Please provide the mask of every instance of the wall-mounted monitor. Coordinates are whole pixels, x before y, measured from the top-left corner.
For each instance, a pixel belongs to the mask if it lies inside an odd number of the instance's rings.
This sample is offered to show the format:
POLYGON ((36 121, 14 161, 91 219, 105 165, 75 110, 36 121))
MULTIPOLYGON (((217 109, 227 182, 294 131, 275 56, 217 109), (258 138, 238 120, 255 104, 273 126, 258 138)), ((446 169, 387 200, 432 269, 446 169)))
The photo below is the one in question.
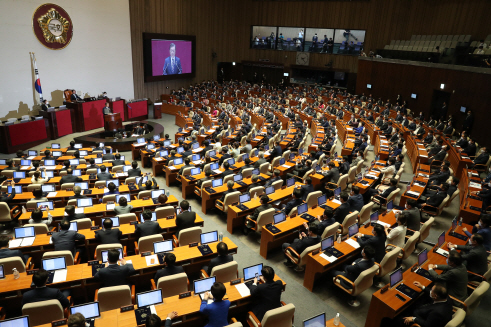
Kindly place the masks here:
POLYGON ((372 85, 371 84, 367 84, 367 89, 371 89, 372 87, 372 85))
POLYGON ((345 72, 340 72, 336 71, 338 72, 334 72, 334 79, 337 80, 345 80, 345 72))
POLYGON ((275 43, 277 39, 277 26, 252 26, 251 43, 251 48, 260 49, 275 49, 275 43))
POLYGON ((289 73, 284 73, 283 76, 288 77, 289 75, 289 73))
POLYGON ((157 34, 155 33, 143 33, 144 66, 145 82, 149 82, 183 78, 191 78, 195 76, 196 68, 196 37, 188 35, 157 34))
POLYGON ((461 112, 465 113, 467 110, 467 108, 462 106, 461 105, 460 112, 461 112))
POLYGON ((417 99, 417 94, 413 93, 411 95, 412 100, 413 99, 417 99))

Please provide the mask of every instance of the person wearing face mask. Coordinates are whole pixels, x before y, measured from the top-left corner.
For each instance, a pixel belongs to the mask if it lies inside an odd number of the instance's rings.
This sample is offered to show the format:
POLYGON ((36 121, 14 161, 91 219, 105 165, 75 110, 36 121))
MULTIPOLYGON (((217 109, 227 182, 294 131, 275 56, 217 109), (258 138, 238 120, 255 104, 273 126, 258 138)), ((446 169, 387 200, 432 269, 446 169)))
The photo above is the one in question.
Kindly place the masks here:
POLYGON ((449 299, 447 289, 443 283, 435 283, 431 288, 423 286, 420 282, 416 281, 412 283, 417 287, 423 290, 424 294, 418 302, 414 309, 409 309, 404 311, 404 314, 393 319, 389 318, 385 318, 382 320, 381 327, 405 327, 417 324, 422 327, 444 327, 452 318, 453 312, 452 303, 449 299))
POLYGON ((488 188, 484 188, 480 191, 475 191, 471 192, 471 194, 479 196, 482 200, 482 208, 485 209, 490 205, 491 205, 491 182, 489 183, 488 184, 488 188))
POLYGON ((448 242, 448 248, 452 251, 461 250, 461 255, 465 265, 468 271, 475 274, 469 273, 469 280, 481 281, 480 277, 474 274, 482 275, 488 270, 487 259, 487 252, 483 245, 484 240, 481 234, 474 233, 469 240, 469 245, 458 245, 448 242))
POLYGON ((373 247, 375 251, 374 258, 376 262, 380 263, 385 255, 385 248, 386 234, 383 226, 379 224, 375 224, 372 230, 372 235, 365 235, 361 233, 357 233, 356 236, 358 242, 362 248, 369 246, 373 247))
MULTIPOLYGON (((446 283, 449 295, 463 302, 467 297, 467 286, 468 280, 467 269, 463 262, 461 254, 456 251, 450 251, 447 260, 446 258, 447 265, 440 265, 428 264, 428 270, 434 282, 439 283, 439 282, 446 283), (439 270, 443 271, 440 275, 434 270, 439 270)), ((454 305, 459 306, 458 302, 454 301, 454 305)))
POLYGON ((489 186, 489 184, 491 181, 491 166, 488 171, 488 175, 486 177, 483 182, 483 185, 486 184, 489 186))
POLYGON ((420 221, 421 221, 421 217, 419 208, 417 206, 417 202, 413 199, 408 199, 405 205, 405 210, 402 212, 404 212, 406 217, 407 229, 414 231, 419 231, 421 226, 420 221))
MULTIPOLYGON (((483 244, 487 251, 491 251, 491 230, 490 226, 491 222, 491 215, 485 214, 484 215, 483 214, 478 222, 478 223, 473 226, 472 233, 476 233, 482 236, 483 238, 483 244)), ((470 238, 472 234, 465 227, 461 230, 470 238)))
MULTIPOLYGON (((375 251, 372 246, 367 246, 363 248, 361 253, 362 257, 357 259, 350 265, 346 265, 342 271, 334 270, 331 274, 333 278, 333 282, 339 275, 343 276, 352 281, 355 281, 362 272, 370 268, 374 265, 374 261, 375 251)), ((340 278, 340 284, 347 288, 351 288, 352 286, 340 278)))

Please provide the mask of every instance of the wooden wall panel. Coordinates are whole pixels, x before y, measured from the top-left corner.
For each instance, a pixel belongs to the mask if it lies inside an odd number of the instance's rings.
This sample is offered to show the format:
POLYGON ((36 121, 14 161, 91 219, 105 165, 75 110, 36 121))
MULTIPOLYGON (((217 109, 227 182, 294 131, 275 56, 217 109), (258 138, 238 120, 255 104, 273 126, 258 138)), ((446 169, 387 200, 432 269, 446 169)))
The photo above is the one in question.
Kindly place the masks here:
POLYGON ((407 101, 409 109, 419 114, 420 111, 424 113, 426 118, 430 116, 434 90, 440 90, 440 84, 445 84, 444 91, 451 93, 448 109, 448 114, 452 114, 456 118, 458 130, 461 130, 463 120, 466 116, 459 111, 461 106, 465 106, 474 113, 475 121, 471 136, 481 143, 489 145, 489 123, 491 119, 489 108, 491 104, 491 92, 488 91, 491 84, 491 74, 478 73, 430 67, 418 66, 396 63, 390 63, 381 61, 359 60, 356 94, 370 92, 366 88, 366 84, 373 84, 372 94, 375 98, 382 97, 385 103, 387 98, 394 100, 399 93, 407 101), (415 100, 410 99, 410 93, 416 93, 419 97, 415 100))
MULTIPOLYGON (((365 46, 366 50, 381 48, 393 39, 409 39, 412 34, 470 34, 475 39, 484 38, 490 31, 485 28, 489 23, 489 0, 394 0, 374 0, 358 2, 332 1, 287 1, 219 0, 129 0, 135 93, 136 98, 147 97, 153 100, 171 89, 208 79, 216 79, 216 67, 218 62, 227 62, 256 61, 260 59, 268 59, 272 62, 284 64, 287 68, 295 63, 295 52, 249 49, 250 27, 254 25, 287 26, 362 29, 367 30, 365 46), (143 82, 142 32, 185 34, 195 35, 197 44, 197 73, 194 79, 147 83, 143 82), (217 58, 213 59, 211 53, 217 53, 217 58)), ((358 58, 352 56, 311 54, 310 66, 322 67, 332 60, 334 68, 345 69, 356 73, 358 69, 358 58)), ((392 87, 392 83, 386 82, 387 87, 392 87)))

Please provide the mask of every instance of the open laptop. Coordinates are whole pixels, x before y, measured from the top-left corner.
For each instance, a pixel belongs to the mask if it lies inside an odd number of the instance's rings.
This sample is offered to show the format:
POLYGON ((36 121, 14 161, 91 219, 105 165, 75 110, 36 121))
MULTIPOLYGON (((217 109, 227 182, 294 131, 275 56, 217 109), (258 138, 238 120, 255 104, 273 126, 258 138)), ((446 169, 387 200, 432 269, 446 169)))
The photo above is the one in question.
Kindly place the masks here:
POLYGON ((355 223, 354 224, 348 227, 348 237, 352 237, 353 235, 357 234, 359 230, 358 225, 359 224, 355 223))
POLYGON ((218 232, 216 231, 211 231, 213 232, 201 233, 200 236, 200 244, 202 245, 217 242, 218 240, 218 232))
MULTIPOLYGON (((152 212, 152 216, 151 221, 157 221, 156 212, 152 212)), ((142 223, 144 222, 143 214, 140 214, 140 218, 142 223)))
POLYGON ((103 162, 102 157, 100 158, 94 158, 94 163, 97 164, 102 164, 103 162))
MULTIPOLYGON (((23 193, 22 186, 23 185, 15 185, 14 187, 16 194, 21 194, 23 193)), ((12 192, 12 186, 10 185, 8 186, 7 187, 7 191, 10 195, 12 192)), ((52 184, 51 186, 53 186, 52 184)))
POLYGON ((387 203, 386 208, 387 208, 387 212, 390 212, 393 208, 394 207, 393 204, 393 200, 391 200, 387 203))
POLYGON ((48 181, 49 179, 54 177, 54 172, 52 171, 44 171, 44 169, 41 173, 42 178, 48 178, 48 181))
POLYGON ((223 185, 223 179, 214 179, 216 180, 212 180, 212 188, 218 187, 223 185))
POLYGON ((270 186, 265 189, 265 194, 267 195, 271 194, 275 192, 275 190, 274 186, 270 186))
POLYGON ((331 236, 324 238, 321 242, 321 250, 325 255, 329 256, 333 256, 337 258, 341 257, 344 253, 334 248, 334 244, 335 240, 334 239, 335 235, 331 235, 331 236))
POLYGON ((103 226, 104 220, 109 218, 110 219, 112 220, 113 224, 112 228, 113 227, 119 227, 120 225, 119 217, 105 217, 101 218, 101 226, 103 226))
POLYGON ((21 166, 31 166, 31 160, 23 159, 21 161, 21 166))
POLYGON ((116 195, 116 203, 119 203, 119 201, 121 197, 125 197, 126 198, 128 203, 131 202, 131 198, 130 194, 118 194, 120 195, 116 195))
MULTIPOLYGON (((71 223, 70 221, 70 225, 69 230, 72 231, 78 231, 78 226, 76 221, 72 221, 71 223)), ((58 225, 58 230, 61 231, 61 226, 59 222, 58 225)))
POLYGON ((256 276, 259 280, 259 277, 262 276, 262 275, 263 263, 259 264, 243 268, 243 272, 244 280, 245 284, 249 287, 253 284, 253 280, 256 276))
POLYGON ((239 196, 239 204, 236 206, 240 209, 244 211, 250 209, 242 203, 244 203, 249 202, 251 198, 249 193, 245 193, 239 196))
MULTIPOLYGON (((108 254, 109 250, 104 250, 106 251, 101 251, 102 263, 106 263, 108 260, 108 254)), ((119 254, 119 259, 123 259, 123 253, 121 248, 117 248, 118 252, 119 250, 120 256, 119 254)))
POLYGON ((82 149, 83 147, 83 145, 81 144, 74 144, 74 148, 77 149, 82 149))
POLYGON ((83 198, 81 199, 77 199, 77 207, 80 208, 87 207, 91 207, 93 205, 92 200, 92 198, 83 198))
POLYGON ((158 203, 158 199, 160 195, 165 194, 165 190, 153 190, 151 193, 151 197, 155 205, 156 204, 158 203))
POLYGON ((42 259, 42 265, 43 269, 47 271, 49 273, 48 282, 46 283, 50 284, 53 283, 55 275, 56 272, 59 271, 66 270, 66 266, 67 268, 65 257, 54 257, 56 258, 52 258, 42 259))
POLYGON ((33 226, 29 227, 15 227, 14 229, 14 233, 15 239, 19 239, 30 238, 34 239, 35 237, 35 230, 33 226))
POLYGON ((78 182, 73 184, 75 185, 73 186, 79 186, 82 190, 86 190, 89 189, 89 183, 87 182, 78 182))
POLYGON ((177 158, 175 159, 174 160, 173 165, 176 166, 181 165, 183 162, 183 158, 177 158))
POLYGON ((242 174, 239 173, 239 174, 234 175, 234 182, 242 186, 247 186, 247 184, 241 180, 243 180, 243 178, 242 174))
POLYGON ((62 156, 62 152, 60 151, 53 151, 52 154, 53 157, 58 158, 62 156))
POLYGON ((307 203, 303 203, 297 207, 297 215, 298 215, 302 218, 307 220, 310 222, 311 222, 316 219, 315 218, 315 217, 307 213, 308 209, 308 205, 307 203))
POLYGON ((192 176, 199 175, 201 173, 201 169, 199 167, 197 168, 192 168, 190 171, 190 175, 192 176))
POLYGON ((211 290, 212 285, 216 282, 216 278, 215 276, 207 278, 195 280, 194 283, 194 295, 199 294, 199 295, 202 301, 204 298, 204 293, 211 290))
POLYGON ((33 156, 35 156, 33 157, 38 156, 38 151, 36 150, 28 150, 28 155, 29 157, 33 156))
POLYGON ((51 149, 60 149, 60 147, 61 149, 60 144, 56 143, 52 143, 51 145, 51 149))
POLYGON ((289 187, 293 186, 295 183, 295 178, 289 178, 291 179, 287 179, 286 182, 286 186, 289 187))
POLYGON ((215 150, 211 150, 209 153, 209 157, 213 159, 218 159, 218 157, 216 157, 216 152, 215 150))
POLYGON ((43 196, 45 197, 47 196, 49 192, 56 192, 55 185, 49 184, 43 184, 41 188, 42 188, 43 196))
POLYGON ((317 198, 318 206, 321 207, 323 209, 325 209, 330 208, 332 211, 332 208, 327 205, 327 197, 325 194, 317 198))
POLYGON ((101 316, 100 313, 99 302, 89 302, 91 303, 87 303, 70 307, 70 314, 81 313, 85 318, 87 323, 88 323, 92 326, 94 326, 93 321, 95 318, 99 318, 101 316))
POLYGON ((373 212, 370 216, 370 223, 373 227, 375 223, 379 220, 378 216, 378 211, 373 212))
POLYGON ((173 241, 171 240, 163 240, 165 241, 155 242, 153 243, 154 253, 155 254, 157 254, 160 264, 164 264, 164 261, 165 253, 170 252, 173 250, 173 241))
POLYGON ((53 210, 53 202, 51 201, 45 201, 41 202, 37 202, 36 206, 43 211, 44 211, 48 208, 49 210, 53 210))
POLYGON ((427 262, 428 256, 428 252, 426 248, 418 254, 418 267, 415 272, 421 276, 429 280, 432 280, 431 276, 427 270, 421 267, 427 262))
POLYGON ((326 325, 326 318, 325 313, 322 313, 313 317, 303 321, 303 327, 325 327, 326 325))
POLYGON ((26 173, 24 172, 20 172, 14 171, 13 174, 13 179, 15 183, 17 183, 22 179, 26 178, 26 173))
POLYGON ((334 192, 334 197, 337 199, 339 199, 339 197, 341 193, 341 187, 339 187, 335 189, 334 192))
POLYGON ((403 272, 402 267, 401 267, 396 270, 390 274, 390 287, 391 289, 395 288, 398 291, 407 296, 411 298, 415 297, 418 293, 418 292, 407 286, 403 284, 403 272))
POLYGON ((83 157, 84 157, 88 155, 88 151, 84 150, 80 150, 79 153, 80 156, 83 157))
POLYGON ((116 187, 119 187, 120 185, 120 183, 118 179, 109 179, 111 180, 106 180, 106 186, 108 186, 111 182, 115 184, 116 187))
POLYGON ((5 278, 4 267, 3 265, 0 265, 0 279, 1 279, 5 278))
POLYGON ((78 159, 69 159, 70 165, 73 166, 78 166, 80 164, 80 160, 78 159))
POLYGON ((53 159, 45 159, 44 162, 44 166, 56 166, 56 161, 53 159))
POLYGON ((449 253, 449 252, 443 249, 443 245, 446 243, 445 238, 445 231, 443 231, 439 236, 437 246, 439 248, 435 252, 445 257, 448 257, 449 253))
POLYGON ((286 220, 286 214, 283 212, 281 212, 274 215, 273 216, 274 225, 276 225, 286 220))
POLYGON ((160 289, 156 290, 146 292, 138 293, 136 296, 137 304, 138 308, 149 306, 161 303, 163 302, 162 296, 162 292, 160 289))
POLYGON ((23 317, 19 317, 8 319, 7 319, 0 321, 0 327, 28 327, 32 326, 30 325, 28 316, 21 316, 23 317))

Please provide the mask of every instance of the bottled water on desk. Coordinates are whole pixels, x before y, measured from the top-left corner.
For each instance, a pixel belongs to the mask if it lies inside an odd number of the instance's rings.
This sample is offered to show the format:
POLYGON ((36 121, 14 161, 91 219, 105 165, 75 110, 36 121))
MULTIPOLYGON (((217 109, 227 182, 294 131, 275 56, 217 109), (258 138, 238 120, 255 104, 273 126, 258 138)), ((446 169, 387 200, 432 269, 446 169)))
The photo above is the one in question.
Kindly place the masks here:
POLYGON ((20 274, 16 268, 11 269, 13 270, 13 273, 14 279, 18 279, 20 278, 20 274))
POLYGON ((339 313, 337 313, 333 321, 333 323, 335 326, 339 326, 340 322, 340 317, 339 313))
POLYGON ((221 231, 219 234, 219 241, 222 242, 223 240, 223 234, 221 231))

